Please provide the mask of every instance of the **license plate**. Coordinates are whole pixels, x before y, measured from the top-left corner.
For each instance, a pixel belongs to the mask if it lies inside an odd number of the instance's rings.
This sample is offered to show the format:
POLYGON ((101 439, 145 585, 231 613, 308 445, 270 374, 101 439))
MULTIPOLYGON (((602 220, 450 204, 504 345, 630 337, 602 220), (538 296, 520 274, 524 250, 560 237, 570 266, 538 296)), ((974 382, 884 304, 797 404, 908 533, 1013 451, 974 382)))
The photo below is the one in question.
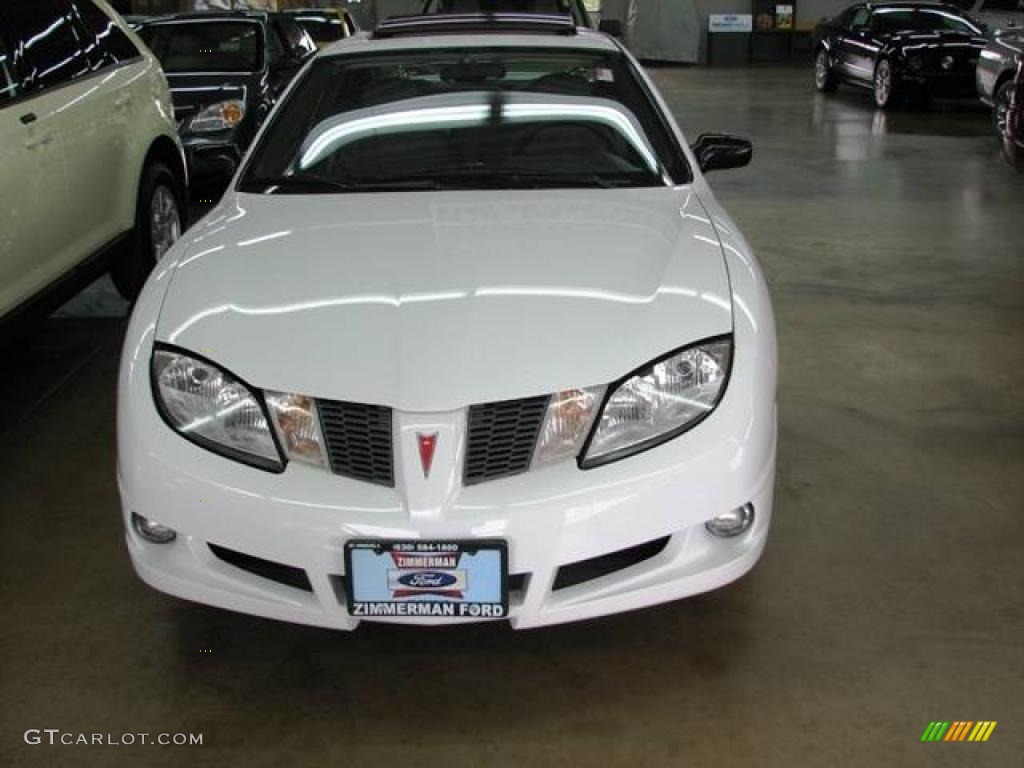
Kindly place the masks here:
POLYGON ((503 618, 508 616, 507 561, 507 542, 499 540, 459 541, 348 541, 345 546, 346 589, 349 613, 356 617, 435 617, 460 619, 503 618))

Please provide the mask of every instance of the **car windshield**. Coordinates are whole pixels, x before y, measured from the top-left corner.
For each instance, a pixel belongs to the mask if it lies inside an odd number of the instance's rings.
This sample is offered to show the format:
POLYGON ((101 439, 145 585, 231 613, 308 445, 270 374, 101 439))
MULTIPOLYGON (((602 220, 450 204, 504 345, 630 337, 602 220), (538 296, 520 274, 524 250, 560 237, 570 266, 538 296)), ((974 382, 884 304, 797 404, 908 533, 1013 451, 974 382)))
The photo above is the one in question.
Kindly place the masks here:
POLYGON ((340 17, 327 14, 303 14, 295 16, 296 20, 318 45, 337 41, 344 36, 344 23, 340 17))
POLYGON ((942 9, 882 8, 874 10, 873 21, 882 32, 916 32, 953 31, 971 34, 980 34, 980 30, 963 17, 942 9))
POLYGON ((194 72, 252 72, 262 69, 264 44, 261 25, 254 22, 214 21, 183 21, 179 22, 151 24, 142 27, 138 33, 160 62, 166 73, 194 72))
POLYGON ((620 53, 567 52, 478 49, 446 52, 425 51, 387 56, 343 56, 319 60, 294 89, 255 148, 239 187, 244 191, 267 193, 578 187, 648 187, 689 180, 689 170, 651 100, 620 53))

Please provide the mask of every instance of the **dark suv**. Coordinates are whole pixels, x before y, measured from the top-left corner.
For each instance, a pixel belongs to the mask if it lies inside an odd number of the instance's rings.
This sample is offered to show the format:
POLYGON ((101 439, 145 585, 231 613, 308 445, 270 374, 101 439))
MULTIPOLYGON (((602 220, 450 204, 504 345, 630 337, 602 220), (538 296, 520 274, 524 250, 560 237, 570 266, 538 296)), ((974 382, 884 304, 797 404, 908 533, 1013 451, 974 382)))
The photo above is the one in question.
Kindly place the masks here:
POLYGON ((188 159, 193 181, 201 183, 224 182, 232 176, 242 156, 278 98, 301 67, 316 51, 315 43, 290 14, 243 12, 207 12, 158 17, 139 26, 138 33, 161 62, 171 88, 177 125, 188 159))

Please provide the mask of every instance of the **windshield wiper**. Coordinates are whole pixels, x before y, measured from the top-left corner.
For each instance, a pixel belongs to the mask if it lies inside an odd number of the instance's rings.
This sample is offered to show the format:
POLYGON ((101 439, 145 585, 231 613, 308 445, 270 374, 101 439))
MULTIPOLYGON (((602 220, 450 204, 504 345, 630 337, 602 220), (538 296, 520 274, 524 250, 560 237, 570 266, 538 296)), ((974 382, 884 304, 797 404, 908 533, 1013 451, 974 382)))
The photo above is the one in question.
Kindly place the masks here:
POLYGON ((332 192, 350 193, 382 191, 406 191, 433 190, 439 188, 437 183, 428 179, 405 179, 362 181, 340 181, 318 175, 296 173, 283 176, 270 178, 255 177, 244 180, 242 184, 242 190, 264 194, 292 194, 332 192))

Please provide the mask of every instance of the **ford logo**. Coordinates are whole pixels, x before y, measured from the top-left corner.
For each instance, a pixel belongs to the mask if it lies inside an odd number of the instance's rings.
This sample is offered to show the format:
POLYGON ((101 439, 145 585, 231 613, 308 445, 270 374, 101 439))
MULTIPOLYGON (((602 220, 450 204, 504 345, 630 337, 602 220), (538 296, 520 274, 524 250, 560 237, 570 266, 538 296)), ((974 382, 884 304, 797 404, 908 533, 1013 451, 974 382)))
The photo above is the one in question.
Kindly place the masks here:
POLYGON ((398 582, 407 587, 418 588, 430 588, 435 589, 449 587, 457 583, 456 577, 451 574, 440 572, 417 572, 398 577, 398 582))

